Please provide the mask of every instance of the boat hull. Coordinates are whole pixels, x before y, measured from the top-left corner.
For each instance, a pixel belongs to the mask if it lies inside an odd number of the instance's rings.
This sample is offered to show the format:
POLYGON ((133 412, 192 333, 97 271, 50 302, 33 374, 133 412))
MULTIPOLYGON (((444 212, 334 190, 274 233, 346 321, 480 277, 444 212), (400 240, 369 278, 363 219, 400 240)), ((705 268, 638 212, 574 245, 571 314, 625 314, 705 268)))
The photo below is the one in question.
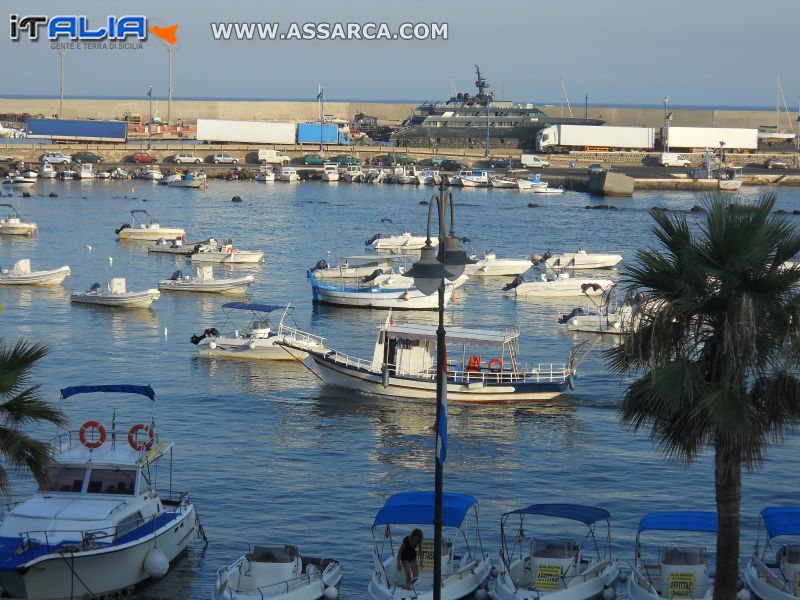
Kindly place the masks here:
POLYGON ((202 184, 202 180, 198 179, 193 180, 177 180, 168 182, 168 187, 187 188, 193 189, 197 189, 201 188, 202 184))
POLYGON ((744 578, 746 586, 750 589, 754 596, 762 600, 796 600, 798 597, 785 589, 785 582, 777 576, 757 559, 751 558, 744 573, 744 578), (765 576, 760 576, 758 571, 763 569, 765 576))
POLYGON ((600 296, 609 288, 613 285, 613 281, 602 279, 585 279, 572 278, 564 280, 524 282, 514 289, 517 297, 552 297, 557 298, 591 296, 600 296), (589 288, 584 291, 581 286, 589 284, 594 284, 598 285, 600 289, 589 288))
POLYGON ((500 600, 540 600, 544 598, 551 600, 591 600, 600 596, 607 587, 614 587, 619 573, 619 569, 615 561, 607 560, 587 569, 584 573, 568 580, 568 587, 554 591, 540 591, 515 585, 508 571, 504 569, 498 576, 495 587, 495 599, 500 600))
POLYGON ((35 271, 30 273, 19 275, 15 275, 11 273, 7 275, 0 275, 0 285, 17 285, 52 286, 60 285, 63 281, 71 272, 69 266, 65 266, 60 268, 46 271, 35 271))
POLYGON ((212 263, 235 264, 254 264, 262 261, 264 254, 263 252, 249 251, 235 251, 230 253, 216 252, 199 252, 191 255, 191 263, 212 263))
POLYGON ((526 272, 533 266, 530 260, 498 259, 490 260, 482 259, 473 265, 467 265, 464 272, 470 277, 512 276, 520 275, 526 272))
POLYGON ((584 269, 607 269, 612 268, 622 261, 623 257, 617 254, 590 254, 566 253, 548 258, 545 262, 545 266, 549 269, 565 267, 573 268, 577 270, 584 269))
POLYGON ((242 278, 214 280, 205 282, 192 281, 188 282, 181 281, 167 280, 159 282, 158 289, 162 291, 180 292, 209 293, 228 293, 232 294, 245 292, 249 286, 253 284, 255 280, 253 276, 247 276, 242 278))
MULTIPOLYGON (((462 570, 453 574, 444 576, 442 581, 441 600, 457 600, 462 598, 471 597, 478 588, 482 587, 489 576, 491 569, 491 563, 487 557, 479 562, 475 562, 472 568, 462 570)), ((377 572, 372 575, 368 588, 368 593, 371 600, 433 600, 433 590, 427 589, 409 590, 398 585, 389 587, 382 582, 382 576, 377 572)))
POLYGON ((100 295, 84 293, 85 294, 71 294, 71 302, 78 303, 123 308, 149 308, 153 302, 160 298, 160 292, 157 290, 149 290, 142 292, 130 292, 123 294, 116 294, 100 295))
POLYGON ((232 566, 225 570, 218 572, 217 582, 211 600, 320 600, 325 598, 325 590, 330 587, 337 588, 340 584, 343 576, 341 566, 337 563, 326 568, 323 573, 315 572, 310 575, 304 575, 300 578, 278 583, 273 583, 259 589, 235 591, 225 583, 235 578, 239 571, 242 558, 232 566))
POLYGON ((187 546, 197 531, 197 518, 194 505, 189 504, 183 513, 152 534, 128 544, 71 554, 50 554, 27 563, 18 569, 0 571, 0 581, 5 591, 15 598, 25 598, 41 600, 67 600, 71 598, 96 597, 132 586, 149 578, 143 566, 148 552, 155 547, 161 550, 171 563, 187 546))
POLYGON ((198 345, 198 352, 200 356, 215 358, 227 358, 253 360, 294 361, 303 360, 309 356, 307 352, 294 348, 285 347, 274 342, 276 338, 253 340, 245 338, 218 338, 205 338, 198 345), (213 341, 214 348, 210 347, 213 341), (254 342, 253 347, 250 342, 254 342))
MULTIPOLYGON (((326 289, 327 286, 313 285, 313 299, 315 303, 357 308, 407 310, 434 310, 438 308, 438 294, 427 296, 415 289, 381 290, 373 292, 369 290, 361 291, 344 291, 336 289, 326 289)), ((453 294, 453 288, 448 286, 445 296, 445 304, 449 304, 453 294)))
POLYGON ((176 228, 163 228, 153 229, 131 228, 125 228, 120 231, 118 235, 120 239, 124 240, 147 241, 157 241, 161 239, 174 239, 182 237, 185 233, 184 229, 176 228))
POLYGON ((30 223, 22 223, 18 224, 0 224, 0 234, 5 235, 32 235, 37 229, 37 225, 30 223))

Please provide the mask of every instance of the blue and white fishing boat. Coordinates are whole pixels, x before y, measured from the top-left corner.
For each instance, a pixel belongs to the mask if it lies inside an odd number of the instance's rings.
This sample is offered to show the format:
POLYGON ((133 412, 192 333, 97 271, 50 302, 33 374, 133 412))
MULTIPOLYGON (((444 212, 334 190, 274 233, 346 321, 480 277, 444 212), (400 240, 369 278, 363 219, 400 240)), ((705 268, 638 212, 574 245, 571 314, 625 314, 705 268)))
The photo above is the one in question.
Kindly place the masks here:
POLYGON ((495 597, 499 600, 538 600, 543 597, 552 600, 590 600, 599 596, 607 589, 613 589, 619 574, 617 562, 611 558, 611 514, 603 508, 572 504, 535 504, 503 514, 501 518, 501 562, 495 588, 495 597), (584 524, 587 530, 581 541, 572 532, 569 537, 547 535, 544 529, 531 535, 525 527, 526 516, 563 519, 584 524), (601 549, 596 536, 597 523, 606 523, 605 540, 601 549), (590 540, 592 546, 585 550, 590 540))
POLYGON ((800 598, 800 506, 770 507, 762 510, 757 541, 755 551, 745 571, 744 577, 746 585, 756 597, 762 600, 792 600, 800 598), (766 535, 763 550, 760 550, 761 533, 762 525, 766 535), (771 558, 772 552, 776 558, 771 558))
MULTIPOLYGON (((394 494, 388 498, 376 516, 372 527, 374 571, 368 587, 369 597, 373 600, 430 600, 433 596, 433 534, 434 496, 433 492, 419 491, 394 494), (405 573, 397 564, 400 542, 412 527, 420 527, 424 535, 417 552, 419 576, 406 586, 405 573), (402 529, 398 535, 393 532, 399 525, 402 529)), ((474 594, 475 598, 488 598, 485 587, 491 568, 490 556, 483 550, 478 520, 478 502, 473 496, 444 492, 442 500, 443 525, 441 566, 442 570, 441 600, 455 600, 474 594)))
MULTIPOLYGON (((98 420, 87 420, 78 432, 62 431, 52 443, 56 452, 48 483, 35 492, 32 498, 13 507, 5 514, 0 530, 0 579, 5 593, 15 598, 54 600, 99 597, 166 574, 172 562, 202 530, 195 508, 187 494, 160 496, 156 489, 159 459, 166 454, 172 457, 172 444, 164 442, 155 432, 154 417, 155 391, 149 386, 125 385, 68 386, 60 391, 63 399, 85 393, 136 394, 148 398, 152 405, 145 419, 120 428, 127 413, 109 410, 110 425, 108 429, 98 420)), ((171 488, 172 464, 168 479, 171 488)))
MULTIPOLYGON (((387 279, 382 276, 369 281, 363 281, 351 284, 322 283, 314 276, 308 277, 311 283, 313 302, 315 303, 355 308, 409 310, 436 310, 438 306, 438 294, 426 295, 410 284, 411 279, 396 275, 387 279)), ((448 284, 445 291, 445 306, 451 301, 455 286, 448 284)))
POLYGON ((695 534, 702 533, 714 534, 715 541, 717 530, 717 514, 713 512, 691 511, 650 512, 641 519, 636 539, 635 561, 628 581, 627 592, 630 600, 654 600, 679 597, 710 600, 713 596, 714 583, 711 566, 705 547, 697 544, 695 534), (675 538, 681 534, 675 534, 668 544, 660 547, 657 559, 646 557, 642 549, 641 534, 647 531, 664 531, 688 533, 692 541, 680 541, 675 538))

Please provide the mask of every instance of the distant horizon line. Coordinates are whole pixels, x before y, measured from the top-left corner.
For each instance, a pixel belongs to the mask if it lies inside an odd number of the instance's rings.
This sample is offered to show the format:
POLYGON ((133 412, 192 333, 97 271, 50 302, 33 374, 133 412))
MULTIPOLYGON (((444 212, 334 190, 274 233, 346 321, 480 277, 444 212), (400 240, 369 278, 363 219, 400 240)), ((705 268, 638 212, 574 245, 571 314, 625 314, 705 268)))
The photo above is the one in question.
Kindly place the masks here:
MULTIPOLYGON (((300 98, 232 98, 193 96, 173 97, 173 101, 202 101, 237 102, 316 102, 315 99, 306 97, 300 98)), ((673 109, 694 110, 746 110, 764 112, 774 112, 776 107, 748 105, 743 106, 729 105, 699 104, 669 104, 669 108, 673 109)), ((391 104, 421 104, 425 102, 434 102, 437 100, 413 100, 395 99, 391 100, 352 98, 329 98, 325 102, 391 104)), ((613 103, 609 102, 597 103, 589 102, 588 107, 661 109, 664 104, 624 103, 613 103)), ((142 97, 128 95, 118 96, 64 96, 64 100, 137 100, 150 101, 144 93, 142 97)), ((2 94, 0 99, 16 99, 57 100, 61 98, 57 95, 15 94, 2 94)), ((566 106, 558 102, 533 102, 524 103, 540 106, 566 106)), ((570 105, 573 110, 578 110, 587 104, 581 103, 570 105)), ((153 101, 168 101, 168 97, 154 96, 153 101)))

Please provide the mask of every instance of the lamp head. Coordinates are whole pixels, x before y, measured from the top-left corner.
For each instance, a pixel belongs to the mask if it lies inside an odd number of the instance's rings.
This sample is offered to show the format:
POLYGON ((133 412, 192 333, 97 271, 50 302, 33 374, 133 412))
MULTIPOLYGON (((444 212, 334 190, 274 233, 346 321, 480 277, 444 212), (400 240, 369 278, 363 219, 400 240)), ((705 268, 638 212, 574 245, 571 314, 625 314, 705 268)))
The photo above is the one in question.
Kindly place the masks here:
POLYGON ((448 274, 444 277, 450 281, 458 279, 463 273, 467 264, 475 264, 475 260, 471 259, 465 251, 461 248, 460 238, 450 235, 444 240, 443 257, 443 264, 448 274))
POLYGON ((437 291, 442 283, 443 279, 451 275, 437 258, 437 250, 428 243, 421 250, 420 260, 414 263, 411 268, 402 275, 413 278, 415 287, 425 295, 431 295, 437 291))

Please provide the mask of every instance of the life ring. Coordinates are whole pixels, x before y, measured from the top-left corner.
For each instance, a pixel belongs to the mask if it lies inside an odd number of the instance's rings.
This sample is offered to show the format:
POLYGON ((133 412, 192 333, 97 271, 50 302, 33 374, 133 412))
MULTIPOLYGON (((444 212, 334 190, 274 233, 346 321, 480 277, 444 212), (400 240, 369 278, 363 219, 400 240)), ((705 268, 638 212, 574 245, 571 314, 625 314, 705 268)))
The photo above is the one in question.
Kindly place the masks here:
MULTIPOLYGON (((86 447, 90 449, 95 449, 101 447, 106 440, 106 431, 104 426, 97 421, 92 420, 84 423, 79 431, 80 442, 86 447), (89 441, 87 438, 87 432, 94 431, 95 429, 99 435, 99 439, 89 441)), ((91 435, 94 439, 94 434, 91 435)))
POLYGON ((502 371, 503 367, 503 362, 501 358, 494 358, 489 361, 488 365, 488 369, 492 372, 498 372, 502 371))
POLYGON ((128 438, 129 445, 136 451, 149 450, 152 448, 155 437, 154 427, 140 423, 133 426, 129 431, 128 438), (147 441, 138 441, 138 433, 141 431, 146 431, 148 435, 147 441))

